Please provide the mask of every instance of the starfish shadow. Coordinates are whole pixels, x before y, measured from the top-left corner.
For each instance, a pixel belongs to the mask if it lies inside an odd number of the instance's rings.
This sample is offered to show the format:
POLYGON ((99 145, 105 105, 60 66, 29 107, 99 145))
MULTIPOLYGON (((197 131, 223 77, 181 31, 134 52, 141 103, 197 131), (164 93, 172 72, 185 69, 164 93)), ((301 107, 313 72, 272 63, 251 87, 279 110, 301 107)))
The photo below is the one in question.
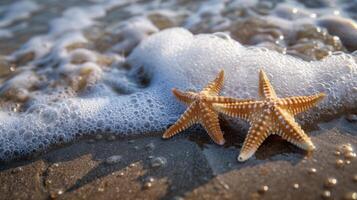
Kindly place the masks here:
MULTIPOLYGON (((280 136, 274 135, 269 136, 263 143, 259 148, 253 157, 247 161, 243 162, 238 162, 237 157, 242 146, 244 141, 245 135, 248 129, 246 125, 240 126, 239 128, 235 127, 230 127, 226 121, 221 121, 222 129, 225 133, 226 143, 223 148, 216 145, 211 145, 212 143, 206 135, 202 134, 193 134, 189 135, 189 139, 197 144, 202 150, 207 152, 205 157, 209 160, 220 160, 217 162, 225 163, 229 163, 226 167, 218 166, 217 174, 224 173, 233 170, 238 170, 247 167, 252 167, 256 165, 262 164, 273 161, 287 161, 294 165, 298 164, 305 156, 309 156, 307 152, 282 139, 280 136)), ((215 166, 211 166, 214 172, 215 166)), ((205 130, 201 130, 202 132, 205 130)))

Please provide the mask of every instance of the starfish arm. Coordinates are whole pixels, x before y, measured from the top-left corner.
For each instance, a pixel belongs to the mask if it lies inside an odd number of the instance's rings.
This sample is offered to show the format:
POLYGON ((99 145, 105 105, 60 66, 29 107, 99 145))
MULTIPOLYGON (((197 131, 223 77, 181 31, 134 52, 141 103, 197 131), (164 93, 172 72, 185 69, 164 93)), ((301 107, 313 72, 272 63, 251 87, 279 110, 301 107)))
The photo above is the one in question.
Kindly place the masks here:
POLYGON ((267 76, 263 70, 260 70, 259 79, 259 96, 263 98, 277 98, 277 96, 274 89, 271 84, 267 76))
POLYGON ((213 103, 213 107, 215 111, 222 113, 231 117, 238 117, 245 120, 249 120, 250 115, 254 112, 256 107, 258 107, 260 102, 259 101, 245 100, 247 101, 242 100, 241 102, 233 103, 213 103))
POLYGON ((274 131, 280 136, 284 139, 301 148, 305 150, 311 151, 315 149, 315 147, 312 142, 310 138, 307 136, 298 123, 297 123, 292 115, 280 108, 277 108, 274 115, 275 120, 277 123, 274 131))
POLYGON ((251 126, 246 137, 242 148, 238 157, 238 161, 242 162, 248 159, 256 152, 259 147, 268 136, 269 134, 269 130, 266 122, 262 121, 255 121, 251 126))
POLYGON ((211 138, 216 144, 222 145, 226 142, 225 141, 223 137, 223 133, 220 128, 218 114, 210 107, 206 104, 205 104, 201 111, 201 117, 202 117, 200 121, 201 125, 204 127, 208 134, 211 138))
POLYGON ((224 81, 224 72, 225 71, 221 70, 215 79, 206 86, 203 90, 203 92, 206 92, 210 94, 215 96, 219 94, 222 89, 224 81))
POLYGON ((190 106, 188 108, 181 116, 176 122, 176 123, 166 130, 162 137, 165 138, 169 138, 184 130, 192 125, 197 122, 197 103, 195 102, 190 106))
POLYGON ((177 99, 182 102, 186 104, 186 105, 190 105, 193 101, 194 100, 192 96, 188 93, 187 92, 183 92, 175 88, 174 89, 173 87, 172 92, 177 99))
POLYGON ((320 93, 318 94, 317 94, 309 96, 305 96, 289 97, 280 99, 280 107, 284 109, 284 110, 288 110, 292 115, 296 115, 297 114, 305 111, 316 105, 318 103, 325 97, 325 94, 324 93, 320 93))

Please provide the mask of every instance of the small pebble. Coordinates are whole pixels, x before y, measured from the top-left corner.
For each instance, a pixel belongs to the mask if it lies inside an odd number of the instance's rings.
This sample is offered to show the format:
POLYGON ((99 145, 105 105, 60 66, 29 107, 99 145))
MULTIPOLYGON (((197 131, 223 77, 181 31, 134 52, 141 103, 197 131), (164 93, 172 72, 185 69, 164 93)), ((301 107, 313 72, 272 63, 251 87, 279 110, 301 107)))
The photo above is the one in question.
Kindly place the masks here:
POLYGON ((151 183, 155 181, 156 180, 152 177, 148 177, 147 180, 147 182, 151 182, 151 183))
POLYGON ((150 143, 146 145, 145 148, 145 149, 151 151, 149 150, 153 150, 155 147, 156 146, 152 143, 150 143))
POLYGON ((299 187, 299 184, 295 183, 294 185, 293 183, 293 188, 296 189, 300 188, 299 187))
POLYGON ((152 158, 151 161, 151 167, 156 168, 164 166, 168 163, 167 162, 166 158, 162 157, 155 157, 157 158, 152 158))
POLYGON ((332 177, 331 177, 327 179, 326 180, 324 184, 324 186, 330 188, 336 185, 337 183, 337 179, 332 177))
POLYGON ((345 154, 345 158, 351 160, 355 158, 356 158, 356 153, 352 152, 349 152, 345 154))
POLYGON ((317 172, 316 168, 311 168, 308 170, 309 174, 315 174, 317 172))
POLYGON ((351 122, 357 122, 357 115, 355 114, 348 114, 346 117, 347 120, 351 122))
POLYGON ((269 189, 270 188, 266 185, 262 186, 261 189, 260 187, 258 191, 261 195, 262 194, 266 193, 269 189))
POLYGON ((331 192, 327 190, 323 191, 321 195, 323 199, 327 199, 331 198, 331 192))
POLYGON ((144 189, 148 189, 152 187, 152 183, 150 182, 146 182, 143 187, 144 189))
POLYGON ((120 162, 121 162, 122 158, 122 156, 118 155, 114 155, 109 157, 104 161, 108 164, 116 164, 120 162))
POLYGON ((17 71, 16 70, 16 66, 15 65, 11 65, 9 69, 11 72, 17 71))
POLYGON ((340 159, 336 160, 336 167, 340 168, 341 167, 344 165, 344 161, 340 159))
POLYGON ((353 150, 353 148, 351 144, 349 143, 347 144, 345 144, 340 147, 343 153, 346 153, 354 151, 353 150))
POLYGON ((18 167, 14 169, 10 172, 14 174, 15 173, 22 172, 23 170, 23 168, 22 167, 18 167))
POLYGON ((357 200, 357 192, 349 192, 345 194, 344 199, 347 200, 357 200))

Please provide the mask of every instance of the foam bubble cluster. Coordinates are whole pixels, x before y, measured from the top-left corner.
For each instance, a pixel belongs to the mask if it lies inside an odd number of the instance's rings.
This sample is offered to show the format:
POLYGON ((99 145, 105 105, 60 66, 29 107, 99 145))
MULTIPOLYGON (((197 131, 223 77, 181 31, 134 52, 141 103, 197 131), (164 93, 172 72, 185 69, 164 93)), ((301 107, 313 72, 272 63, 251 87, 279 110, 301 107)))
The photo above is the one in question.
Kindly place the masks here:
POLYGON ((356 108, 357 96, 356 88, 357 84, 357 67, 355 57, 342 53, 337 53, 320 61, 309 62, 262 48, 246 48, 223 33, 200 35, 194 36, 189 32, 183 29, 170 29, 152 37, 135 50, 129 59, 135 66, 144 66, 147 71, 153 74, 152 82, 168 90, 172 87, 177 87, 181 89, 197 89, 213 78, 220 69, 224 69, 226 73, 225 87, 222 94, 242 98, 257 98, 258 76, 259 69, 264 69, 267 73, 279 96, 308 95, 320 92, 327 93, 327 98, 318 106, 318 113, 335 114, 346 109, 356 108))
MULTIPOLYGON (((50 88, 39 93, 31 93, 30 101, 25 104, 25 112, 9 112, 4 110, 0 112, 0 159, 6 160, 45 148, 52 144, 71 141, 79 136, 103 133, 109 133, 121 135, 140 134, 164 130, 170 123, 174 122, 184 109, 174 98, 171 93, 171 88, 175 87, 183 90, 192 89, 198 90, 210 80, 214 78, 220 69, 224 69, 226 73, 225 87, 223 91, 224 95, 242 98, 257 98, 258 70, 262 68, 266 71, 279 96, 308 95, 324 91, 328 96, 316 109, 304 115, 304 120, 319 119, 322 114, 331 116, 349 109, 357 109, 357 66, 355 58, 346 54, 332 55, 320 61, 309 62, 262 48, 246 48, 223 33, 200 35, 195 36, 185 29, 175 28, 159 32, 151 36, 139 45, 130 55, 127 60, 132 67, 128 74, 114 75, 118 73, 124 73, 117 70, 107 72, 104 68, 94 64, 99 61, 92 58, 91 53, 84 50, 79 50, 54 54, 67 61, 62 63, 58 69, 52 71, 54 77, 67 73, 72 74, 75 70, 82 76, 93 73, 94 79, 89 88, 79 96, 69 94, 57 88, 55 94, 50 88), (130 79, 137 79, 144 75, 148 81, 147 87, 137 87, 129 92, 119 95, 107 84, 102 83, 107 81, 128 86, 135 83, 130 79), (74 66, 70 64, 73 57, 86 60, 82 64, 74 66)), ((38 76, 49 71, 37 72, 38 76)), ((32 77, 27 73, 28 77, 20 80, 26 80, 32 77)), ((40 80, 34 78, 33 83, 40 80)), ((19 81, 15 77, 13 82, 19 81)))

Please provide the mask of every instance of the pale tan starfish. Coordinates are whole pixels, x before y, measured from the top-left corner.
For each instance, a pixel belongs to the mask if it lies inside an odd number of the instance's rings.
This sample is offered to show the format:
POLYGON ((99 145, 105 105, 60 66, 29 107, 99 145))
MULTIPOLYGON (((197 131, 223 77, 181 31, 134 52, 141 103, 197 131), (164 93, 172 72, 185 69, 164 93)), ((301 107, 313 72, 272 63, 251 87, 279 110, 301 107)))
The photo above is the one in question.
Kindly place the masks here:
POLYGON ((213 103, 214 109, 229 116, 235 117, 239 117, 249 122, 251 126, 249 130, 240 153, 238 157, 238 161, 245 161, 253 155, 265 139, 271 134, 275 134, 305 150, 310 151, 314 150, 315 148, 310 138, 306 135, 302 129, 294 119, 294 115, 305 111, 317 104, 321 100, 324 98, 325 94, 321 93, 310 96, 298 96, 283 98, 278 98, 264 71, 260 70, 259 91, 259 95, 261 99, 255 101, 249 100, 232 103, 213 103))
POLYGON ((184 103, 188 106, 187 110, 184 112, 174 125, 173 125, 163 134, 163 138, 169 138, 189 127, 194 124, 198 123, 202 125, 215 143, 222 145, 225 143, 222 132, 220 128, 218 114, 213 110, 212 103, 220 103, 237 102, 237 99, 226 97, 222 97, 218 96, 223 86, 224 78, 224 71, 222 70, 215 79, 215 80, 210 83, 200 92, 183 92, 178 90, 174 88, 172 91, 178 100, 184 103))

